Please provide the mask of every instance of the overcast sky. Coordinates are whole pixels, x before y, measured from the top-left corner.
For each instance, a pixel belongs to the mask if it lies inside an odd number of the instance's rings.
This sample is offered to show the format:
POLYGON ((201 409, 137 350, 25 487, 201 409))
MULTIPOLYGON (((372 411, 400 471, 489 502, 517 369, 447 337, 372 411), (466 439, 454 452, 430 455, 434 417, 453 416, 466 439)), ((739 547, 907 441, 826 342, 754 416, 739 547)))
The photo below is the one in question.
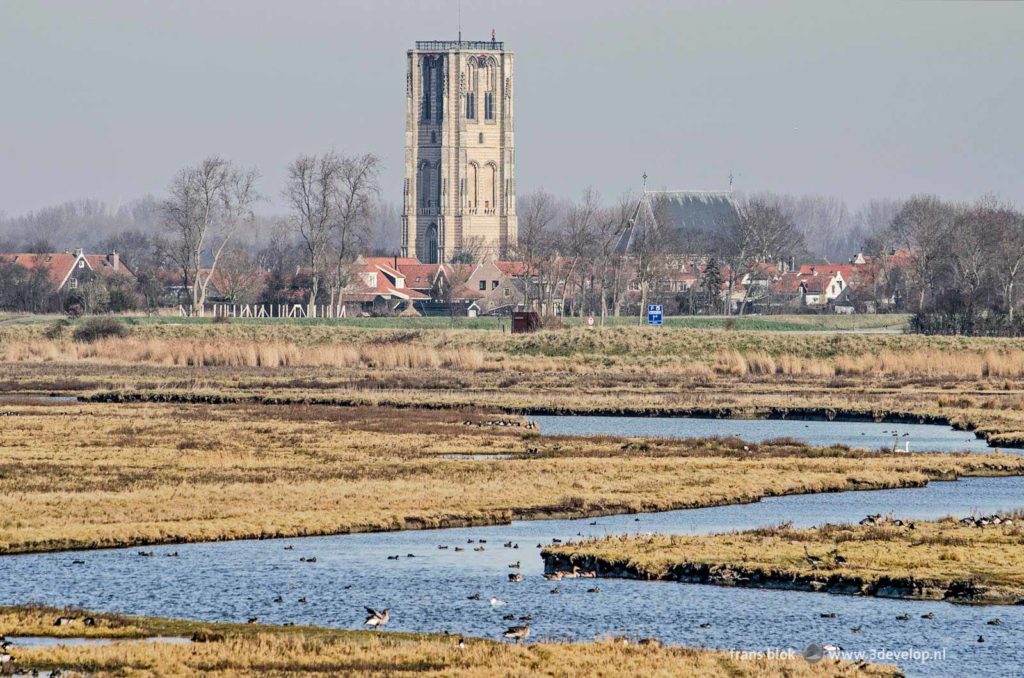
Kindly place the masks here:
MULTIPOLYGON (((541 187, 568 196, 592 185, 608 200, 638 186, 644 170, 655 188, 725 189, 732 169, 738 189, 838 195, 854 206, 867 199, 927 192, 962 200, 988 192, 1024 205, 1024 7, 1023 3, 696 3, 644 1, 508 2, 462 0, 463 39, 488 39, 492 28, 516 55, 516 128, 519 194, 541 187)), ((161 194, 177 169, 215 153, 261 169, 266 212, 278 209, 285 165, 301 152, 374 152, 382 157, 384 197, 399 202, 403 172, 405 52, 418 39, 455 39, 458 1, 118 0, 69 1, 1 0, 0 5, 0 211, 12 215, 65 200, 92 197, 117 204, 150 193, 161 194)))

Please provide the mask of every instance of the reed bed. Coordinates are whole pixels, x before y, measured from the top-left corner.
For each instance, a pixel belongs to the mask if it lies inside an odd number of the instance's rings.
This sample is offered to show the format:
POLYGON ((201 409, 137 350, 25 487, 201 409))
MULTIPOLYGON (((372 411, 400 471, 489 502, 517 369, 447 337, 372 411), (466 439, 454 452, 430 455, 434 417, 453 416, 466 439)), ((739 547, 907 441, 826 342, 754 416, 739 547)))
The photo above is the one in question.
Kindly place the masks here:
MULTIPOLYGON (((541 642, 518 646, 486 639, 426 634, 356 632, 316 627, 276 627, 254 624, 218 624, 114 615, 94 615, 105 628, 131 627, 153 635, 176 635, 206 639, 188 644, 162 644, 124 641, 105 646, 48 648, 16 651, 16 663, 23 669, 76 671, 92 675, 184 676, 200 675, 227 678, 256 675, 351 676, 362 678, 421 676, 472 678, 543 676, 551 678, 650 676, 656 678, 694 677, 727 678, 897 676, 902 673, 890 666, 828 661, 813 665, 798 656, 785 658, 741 657, 724 651, 643 645, 618 638, 589 643, 541 642)), ((38 617, 66 614, 66 610, 30 608, 0 608, 0 631, 12 635, 27 635, 39 628, 38 617)))

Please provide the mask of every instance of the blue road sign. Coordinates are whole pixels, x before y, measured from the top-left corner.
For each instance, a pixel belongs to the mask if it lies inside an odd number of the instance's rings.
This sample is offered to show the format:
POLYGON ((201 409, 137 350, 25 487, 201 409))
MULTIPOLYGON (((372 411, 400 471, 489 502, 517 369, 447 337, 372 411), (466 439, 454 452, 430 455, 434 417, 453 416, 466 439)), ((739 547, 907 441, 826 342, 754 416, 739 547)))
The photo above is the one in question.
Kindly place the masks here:
POLYGON ((651 326, 662 326, 663 322, 663 306, 660 304, 652 304, 647 307, 648 315, 647 313, 648 323, 651 326))

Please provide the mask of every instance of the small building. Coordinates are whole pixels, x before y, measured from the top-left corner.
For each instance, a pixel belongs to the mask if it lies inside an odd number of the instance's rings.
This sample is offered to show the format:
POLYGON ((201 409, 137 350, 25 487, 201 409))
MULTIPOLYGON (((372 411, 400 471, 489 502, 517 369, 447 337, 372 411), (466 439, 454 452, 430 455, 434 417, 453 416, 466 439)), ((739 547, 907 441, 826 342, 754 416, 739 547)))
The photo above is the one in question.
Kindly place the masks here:
POLYGON ((44 269, 57 292, 62 292, 76 289, 96 276, 107 278, 118 275, 126 277, 131 282, 135 282, 135 274, 120 260, 120 256, 115 250, 108 254, 87 254, 79 247, 72 252, 48 253, 0 253, 0 263, 16 264, 30 270, 44 269))

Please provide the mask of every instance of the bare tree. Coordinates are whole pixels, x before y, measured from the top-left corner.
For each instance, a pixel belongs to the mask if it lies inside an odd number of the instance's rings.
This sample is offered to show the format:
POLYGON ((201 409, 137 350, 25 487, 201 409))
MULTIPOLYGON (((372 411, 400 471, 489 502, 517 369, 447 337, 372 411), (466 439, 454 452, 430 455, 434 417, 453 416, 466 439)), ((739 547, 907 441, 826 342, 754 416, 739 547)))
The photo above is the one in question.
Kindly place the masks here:
POLYGON ((537 301, 543 301, 549 282, 547 275, 553 252, 553 246, 550 228, 558 216, 558 206, 554 196, 543 190, 519 197, 518 206, 519 215, 517 241, 512 250, 512 257, 523 264, 521 274, 524 286, 524 304, 528 307, 531 301, 531 281, 536 280, 536 288, 537 301))
POLYGON ((248 249, 239 243, 234 243, 227 247, 222 255, 216 282, 220 293, 232 303, 252 303, 258 296, 263 287, 264 279, 263 272, 251 255, 248 249))
POLYGON ((906 202, 894 218, 892 226, 894 235, 912 251, 911 260, 915 277, 915 282, 919 289, 919 297, 917 307, 920 312, 925 306, 929 291, 945 262, 954 221, 953 210, 934 196, 914 196, 906 202))
POLYGON ((191 293, 191 312, 202 316, 209 282, 215 273, 222 254, 242 225, 253 221, 252 206, 258 198, 255 186, 258 174, 255 169, 241 170, 223 158, 212 156, 198 165, 181 170, 170 185, 170 195, 163 203, 164 225, 172 234, 170 254, 182 272, 184 283, 191 293), (209 261, 209 266, 204 268, 204 257, 209 261))
POLYGON ((333 150, 321 156, 311 155, 301 155, 289 165, 286 183, 283 193, 291 209, 290 224, 299 235, 304 247, 305 258, 310 270, 310 290, 307 315, 314 316, 326 254, 333 231, 340 225, 341 211, 342 179, 345 169, 343 160, 333 150))
POLYGON ((356 157, 342 157, 338 203, 338 217, 331 233, 331 245, 334 267, 331 283, 332 290, 331 301, 339 313, 343 302, 343 290, 351 282, 350 265, 369 241, 376 203, 380 193, 379 181, 380 161, 374 154, 364 154, 356 157))

